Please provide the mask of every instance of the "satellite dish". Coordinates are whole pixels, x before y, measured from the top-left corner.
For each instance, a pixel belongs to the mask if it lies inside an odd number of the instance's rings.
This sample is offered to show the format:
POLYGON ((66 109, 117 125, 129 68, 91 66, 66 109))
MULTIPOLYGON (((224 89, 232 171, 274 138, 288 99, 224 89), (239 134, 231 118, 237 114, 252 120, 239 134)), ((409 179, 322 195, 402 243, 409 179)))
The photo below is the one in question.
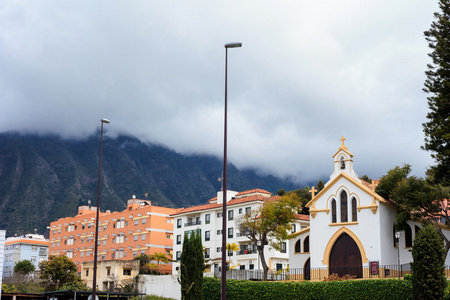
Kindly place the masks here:
MULTIPOLYGON (((88 300, 92 300, 92 294, 88 296, 88 300)), ((96 294, 95 299, 98 300, 99 300, 99 298, 96 294)))

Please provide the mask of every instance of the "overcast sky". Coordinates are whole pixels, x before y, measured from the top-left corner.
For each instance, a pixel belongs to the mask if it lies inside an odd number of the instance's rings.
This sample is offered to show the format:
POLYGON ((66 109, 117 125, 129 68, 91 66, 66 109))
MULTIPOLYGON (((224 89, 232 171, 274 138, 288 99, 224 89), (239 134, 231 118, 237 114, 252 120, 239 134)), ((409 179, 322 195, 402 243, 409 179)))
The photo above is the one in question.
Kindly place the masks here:
POLYGON ((83 138, 99 129, 101 117, 112 120, 107 127, 109 135, 124 133, 133 135, 146 142, 159 143, 184 154, 201 153, 223 156, 223 132, 225 43, 242 42, 242 48, 230 49, 228 55, 228 158, 239 168, 251 167, 279 176, 289 176, 300 182, 328 179, 333 170, 332 156, 341 144, 339 139, 344 135, 348 149, 354 154, 355 172, 377 179, 397 164, 410 163, 416 175, 423 176, 427 167, 433 164, 430 154, 420 149, 424 139, 422 127, 427 111, 426 94, 422 91, 429 49, 422 33, 430 27, 438 0, 403 0, 233 1, 29 1, 0 1, 0 132, 12 131, 50 133, 72 138, 83 138))

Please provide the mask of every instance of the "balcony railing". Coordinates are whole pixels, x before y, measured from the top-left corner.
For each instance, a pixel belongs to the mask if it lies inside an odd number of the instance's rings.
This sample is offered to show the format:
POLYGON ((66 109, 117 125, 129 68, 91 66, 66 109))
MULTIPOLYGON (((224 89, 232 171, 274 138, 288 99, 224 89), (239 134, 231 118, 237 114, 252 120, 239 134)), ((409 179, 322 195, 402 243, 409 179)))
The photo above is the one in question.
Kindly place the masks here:
POLYGON ((201 225, 201 221, 196 221, 194 222, 189 222, 184 224, 185 227, 199 225, 201 225))
POLYGON ((257 253, 257 251, 254 251, 250 249, 246 249, 248 250, 243 250, 237 251, 237 255, 240 255, 253 254, 257 253))

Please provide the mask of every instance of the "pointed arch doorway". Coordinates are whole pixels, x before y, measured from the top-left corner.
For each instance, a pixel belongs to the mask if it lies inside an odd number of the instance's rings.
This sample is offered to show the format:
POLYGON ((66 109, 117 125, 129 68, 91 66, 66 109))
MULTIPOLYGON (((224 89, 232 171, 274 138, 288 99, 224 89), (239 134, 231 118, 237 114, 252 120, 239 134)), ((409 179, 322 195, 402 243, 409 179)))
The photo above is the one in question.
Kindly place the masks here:
POLYGON ((356 243, 351 236, 344 232, 343 232, 336 241, 331 251, 329 261, 329 274, 337 273, 340 277, 347 274, 356 276, 356 278, 362 278, 362 260, 360 251, 356 243))

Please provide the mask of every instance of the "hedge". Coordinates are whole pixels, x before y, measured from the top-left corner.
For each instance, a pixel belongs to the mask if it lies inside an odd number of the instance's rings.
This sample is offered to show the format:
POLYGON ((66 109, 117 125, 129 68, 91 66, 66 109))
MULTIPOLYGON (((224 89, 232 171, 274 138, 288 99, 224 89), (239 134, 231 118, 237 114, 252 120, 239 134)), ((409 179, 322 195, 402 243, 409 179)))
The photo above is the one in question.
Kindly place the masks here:
MULTIPOLYGON (((278 299, 282 300, 287 299, 327 299, 331 300, 358 299, 412 299, 412 285, 410 280, 392 279, 379 279, 375 280, 356 280, 321 282, 269 282, 238 280, 227 280, 227 299, 234 300, 244 299, 251 300, 269 299, 274 300, 278 299)), ((203 299, 212 300, 220 300, 221 292, 221 283, 219 279, 211 278, 203 278, 203 299)))

